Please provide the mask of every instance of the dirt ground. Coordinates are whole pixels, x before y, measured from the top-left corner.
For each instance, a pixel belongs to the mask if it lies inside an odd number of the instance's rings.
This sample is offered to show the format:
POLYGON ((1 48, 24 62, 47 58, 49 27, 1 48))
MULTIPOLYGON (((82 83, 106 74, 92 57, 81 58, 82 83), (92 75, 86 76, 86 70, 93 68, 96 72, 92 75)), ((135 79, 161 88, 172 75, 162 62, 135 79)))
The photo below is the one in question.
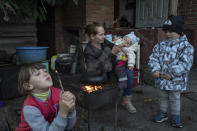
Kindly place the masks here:
MULTIPOLYGON (((133 103, 137 109, 137 113, 129 114, 125 109, 118 105, 117 116, 117 127, 115 128, 115 104, 108 105, 100 109, 95 111, 91 111, 91 116, 89 125, 91 131, 116 131, 114 130, 121 131, 159 131, 157 130, 164 131, 196 131, 197 125, 197 71, 197 67, 194 67, 190 73, 189 77, 188 90, 182 94, 181 103, 182 104, 181 109, 181 113, 182 119, 184 123, 184 128, 179 129, 171 127, 170 123, 170 119, 164 123, 157 123, 151 122, 154 116, 157 112, 159 108, 159 103, 158 90, 148 85, 140 85, 133 90, 133 103)), ((18 124, 20 120, 19 110, 22 106, 25 96, 24 96, 10 100, 5 101, 6 105, 0 108, 0 131, 8 131, 8 127, 10 127, 10 131, 14 130, 18 124)), ((88 111, 78 105, 77 106, 77 122, 73 131, 88 131, 88 111)), ((68 80, 65 76, 63 84, 67 85, 68 83, 77 84, 77 79, 71 77, 73 81, 68 80)), ((171 117, 169 112, 169 117, 171 117)))

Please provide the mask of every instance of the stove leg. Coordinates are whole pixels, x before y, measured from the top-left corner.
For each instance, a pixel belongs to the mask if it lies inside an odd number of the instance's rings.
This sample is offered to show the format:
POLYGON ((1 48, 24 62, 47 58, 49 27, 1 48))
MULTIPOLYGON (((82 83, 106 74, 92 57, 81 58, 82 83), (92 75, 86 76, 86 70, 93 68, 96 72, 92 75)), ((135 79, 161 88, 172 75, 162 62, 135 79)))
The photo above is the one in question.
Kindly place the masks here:
POLYGON ((115 119, 115 131, 119 130, 117 129, 118 127, 118 104, 121 100, 122 95, 122 91, 121 90, 118 94, 118 96, 115 102, 115 115, 114 113, 115 119))
POLYGON ((91 131, 90 123, 91 113, 91 112, 88 108, 88 131, 91 131))
POLYGON ((115 131, 117 131, 117 125, 118 113, 118 101, 116 101, 115 104, 115 131))

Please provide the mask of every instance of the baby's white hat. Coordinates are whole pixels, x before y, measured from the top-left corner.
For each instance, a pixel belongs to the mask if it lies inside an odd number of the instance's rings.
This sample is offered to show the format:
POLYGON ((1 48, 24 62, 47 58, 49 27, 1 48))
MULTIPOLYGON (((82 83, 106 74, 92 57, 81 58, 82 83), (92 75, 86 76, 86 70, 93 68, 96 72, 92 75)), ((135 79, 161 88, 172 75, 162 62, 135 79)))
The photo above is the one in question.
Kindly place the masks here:
POLYGON ((138 38, 134 33, 135 32, 131 32, 125 36, 127 36, 127 37, 131 39, 132 44, 136 44, 135 43, 139 42, 140 38, 139 40, 139 36, 138 38))

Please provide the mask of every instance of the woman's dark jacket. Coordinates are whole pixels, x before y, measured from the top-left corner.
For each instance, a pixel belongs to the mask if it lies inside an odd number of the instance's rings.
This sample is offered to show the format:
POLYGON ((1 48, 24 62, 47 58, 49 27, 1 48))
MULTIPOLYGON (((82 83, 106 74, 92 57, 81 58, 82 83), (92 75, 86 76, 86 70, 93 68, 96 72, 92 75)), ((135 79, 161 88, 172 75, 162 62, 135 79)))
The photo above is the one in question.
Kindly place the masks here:
POLYGON ((84 55, 87 68, 87 72, 91 72, 92 75, 103 75, 101 74, 106 73, 112 71, 112 66, 115 60, 115 55, 112 54, 112 49, 114 45, 115 44, 108 42, 110 41, 105 40, 103 44, 102 43, 102 48, 101 50, 95 47, 90 44, 87 45, 84 51, 84 55))

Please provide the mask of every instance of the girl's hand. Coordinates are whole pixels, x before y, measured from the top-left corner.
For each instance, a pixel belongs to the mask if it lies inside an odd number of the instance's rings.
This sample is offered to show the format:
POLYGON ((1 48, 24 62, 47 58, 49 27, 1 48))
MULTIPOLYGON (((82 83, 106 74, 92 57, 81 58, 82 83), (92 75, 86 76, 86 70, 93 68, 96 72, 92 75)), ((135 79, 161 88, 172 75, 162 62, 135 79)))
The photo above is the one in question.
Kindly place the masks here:
POLYGON ((75 97, 71 92, 67 91, 63 93, 61 99, 60 97, 59 106, 59 112, 63 117, 67 117, 68 113, 72 111, 74 109, 75 105, 75 100, 76 98, 75 97))
POLYGON ((63 101, 64 100, 68 100, 68 101, 73 99, 75 101, 76 98, 75 97, 70 91, 67 91, 63 93, 62 96, 63 101))
MULTIPOLYGON (((76 97, 74 96, 75 95, 70 92, 69 91, 65 92, 65 93, 62 97, 62 99, 68 101, 73 100, 75 102, 76 101, 76 97)), ((70 112, 74 109, 74 105, 72 109, 71 107, 71 110, 68 112, 70 112)))

